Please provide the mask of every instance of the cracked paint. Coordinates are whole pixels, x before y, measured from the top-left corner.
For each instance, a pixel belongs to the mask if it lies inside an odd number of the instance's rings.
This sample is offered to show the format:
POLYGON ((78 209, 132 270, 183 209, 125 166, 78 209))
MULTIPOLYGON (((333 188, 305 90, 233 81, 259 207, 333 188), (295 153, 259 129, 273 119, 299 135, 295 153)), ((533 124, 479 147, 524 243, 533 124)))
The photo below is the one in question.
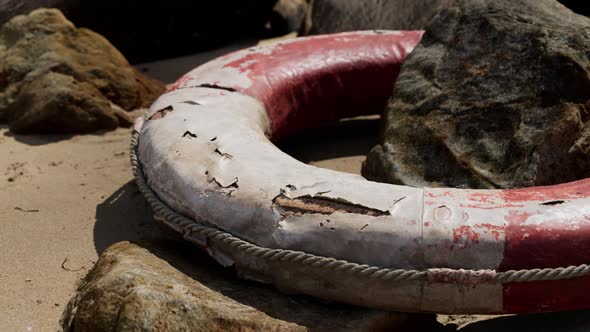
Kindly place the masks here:
POLYGON ((172 106, 170 105, 157 111, 154 114, 150 116, 148 120, 156 120, 164 118, 166 115, 174 110, 172 106))
POLYGON ((290 198, 281 193, 280 195, 274 198, 273 201, 274 206, 279 207, 283 209, 283 214, 299 214, 314 213, 330 215, 336 212, 341 212, 373 216, 380 216, 389 215, 389 212, 385 212, 349 202, 342 199, 336 199, 324 197, 320 197, 302 196, 294 198, 290 198))

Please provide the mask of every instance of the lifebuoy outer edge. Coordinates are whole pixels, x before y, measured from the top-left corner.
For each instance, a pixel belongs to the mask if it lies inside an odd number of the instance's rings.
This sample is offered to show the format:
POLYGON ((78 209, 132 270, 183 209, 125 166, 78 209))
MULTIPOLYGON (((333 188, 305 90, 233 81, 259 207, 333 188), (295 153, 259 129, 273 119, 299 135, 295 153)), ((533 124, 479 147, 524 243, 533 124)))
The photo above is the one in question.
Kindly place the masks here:
POLYGON ((458 313, 516 313, 567 310, 590 307, 590 293, 584 291, 590 284, 586 263, 590 262, 590 179, 553 186, 506 190, 473 190, 442 188, 416 188, 371 182, 359 176, 318 168, 301 163, 274 147, 270 140, 325 121, 380 112, 392 90, 402 62, 420 41, 423 31, 363 31, 301 38, 250 48, 217 58, 186 74, 152 105, 146 117, 137 122, 133 152, 139 184, 146 177, 144 194, 153 192, 170 211, 162 208, 155 213, 187 238, 208 248, 211 255, 224 265, 234 265, 244 277, 273 283, 281 289, 349 303, 392 310, 458 313))

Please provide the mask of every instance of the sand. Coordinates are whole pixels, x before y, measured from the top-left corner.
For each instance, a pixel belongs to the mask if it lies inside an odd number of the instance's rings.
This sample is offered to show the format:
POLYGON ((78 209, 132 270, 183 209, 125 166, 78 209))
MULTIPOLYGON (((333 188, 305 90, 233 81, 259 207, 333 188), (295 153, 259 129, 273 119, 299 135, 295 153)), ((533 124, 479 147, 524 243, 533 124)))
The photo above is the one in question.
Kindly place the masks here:
MULTIPOLYGON (((12 136, 3 128, 0 132, 0 171, 2 175, 0 182, 0 278, 0 323, 7 331, 39 331, 56 330, 60 315, 76 287, 76 282, 84 275, 97 259, 97 255, 108 245, 129 236, 136 237, 133 223, 125 224, 125 211, 117 211, 108 207, 114 205, 107 200, 115 193, 126 189, 131 178, 127 149, 130 131, 122 129, 103 135, 78 136, 73 138, 12 136), (102 223, 109 223, 108 231, 102 223)), ((129 218, 142 218, 136 215, 129 213, 129 218)))

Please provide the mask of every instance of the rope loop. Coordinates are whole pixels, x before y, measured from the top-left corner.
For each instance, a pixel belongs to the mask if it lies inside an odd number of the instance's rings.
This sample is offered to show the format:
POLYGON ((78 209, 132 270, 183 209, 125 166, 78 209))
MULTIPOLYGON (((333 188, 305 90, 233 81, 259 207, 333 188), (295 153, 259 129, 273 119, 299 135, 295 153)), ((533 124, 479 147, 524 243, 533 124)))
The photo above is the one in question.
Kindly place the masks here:
MULTIPOLYGON (((189 219, 173 210, 160 200, 149 186, 143 172, 137 152, 139 141, 139 132, 133 131, 130 156, 132 169, 137 186, 148 202, 154 212, 164 219, 164 221, 188 232, 199 233, 207 238, 207 243, 214 242, 225 250, 234 250, 270 263, 277 262, 288 262, 339 273, 353 275, 357 277, 392 282, 427 281, 430 274, 435 274, 439 269, 419 270, 391 269, 354 263, 341 260, 313 255, 303 252, 290 250, 263 248, 238 238, 229 233, 217 229, 208 224, 189 219)), ((590 265, 584 264, 576 266, 538 269, 512 270, 494 273, 491 281, 488 272, 486 282, 508 283, 542 281, 571 279, 590 275, 590 265)), ((461 276, 472 278, 477 275, 483 274, 484 270, 467 270, 461 269, 455 270, 445 269, 445 273, 449 273, 461 280, 461 276)))

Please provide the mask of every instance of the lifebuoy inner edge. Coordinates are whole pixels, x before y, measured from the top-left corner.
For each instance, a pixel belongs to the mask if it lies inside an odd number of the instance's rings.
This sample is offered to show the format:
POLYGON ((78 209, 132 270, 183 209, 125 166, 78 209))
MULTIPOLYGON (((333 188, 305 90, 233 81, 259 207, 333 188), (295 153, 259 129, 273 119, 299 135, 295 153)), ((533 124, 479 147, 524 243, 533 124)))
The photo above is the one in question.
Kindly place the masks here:
POLYGON ((132 164, 137 183, 159 219, 183 234, 185 238, 204 247, 221 264, 234 266, 243 277, 275 284, 280 289, 348 303, 391 310, 449 313, 519 313, 589 308, 590 262, 590 179, 553 186, 506 190, 473 190, 442 188, 416 188, 371 182, 359 176, 308 166, 280 151, 271 141, 306 127, 341 118, 381 112, 393 89, 402 61, 420 41, 423 31, 364 31, 301 38, 248 49, 225 55, 197 68, 185 75, 152 105, 147 115, 136 123, 132 144, 132 164))

